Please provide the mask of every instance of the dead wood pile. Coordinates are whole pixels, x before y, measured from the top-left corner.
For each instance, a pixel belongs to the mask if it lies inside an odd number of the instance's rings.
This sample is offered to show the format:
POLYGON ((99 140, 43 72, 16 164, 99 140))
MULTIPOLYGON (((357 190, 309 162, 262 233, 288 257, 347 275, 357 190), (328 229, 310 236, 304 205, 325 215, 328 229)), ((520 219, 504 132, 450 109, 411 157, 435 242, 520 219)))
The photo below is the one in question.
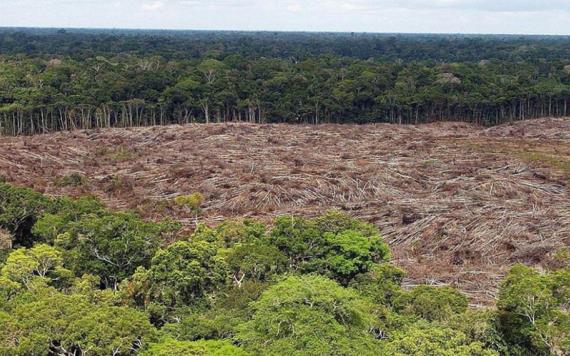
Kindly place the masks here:
POLYGON ((339 125, 305 126, 275 125, 199 125, 105 130, 51 134, 26 138, 3 138, 0 144, 0 173, 9 181, 33 187, 50 194, 96 194, 112 207, 137 209, 150 218, 173 216, 190 222, 191 218, 170 203, 174 196, 198 191, 205 195, 206 201, 202 218, 210 223, 237 216, 251 216, 268 220, 275 215, 291 213, 313 216, 332 208, 342 209, 376 224, 393 247, 396 262, 409 270, 409 283, 430 282, 457 284, 478 302, 491 301, 497 282, 508 265, 518 261, 540 265, 547 254, 570 243, 570 200, 566 183, 516 156, 494 149, 485 149, 512 139, 540 139, 542 145, 548 145, 550 139, 556 147, 570 147, 570 120, 549 119, 535 122, 521 133, 518 124, 483 130, 466 124, 447 123, 419 126, 366 125, 362 126, 339 125), (84 175, 86 184, 61 186, 57 181, 72 174, 84 175))

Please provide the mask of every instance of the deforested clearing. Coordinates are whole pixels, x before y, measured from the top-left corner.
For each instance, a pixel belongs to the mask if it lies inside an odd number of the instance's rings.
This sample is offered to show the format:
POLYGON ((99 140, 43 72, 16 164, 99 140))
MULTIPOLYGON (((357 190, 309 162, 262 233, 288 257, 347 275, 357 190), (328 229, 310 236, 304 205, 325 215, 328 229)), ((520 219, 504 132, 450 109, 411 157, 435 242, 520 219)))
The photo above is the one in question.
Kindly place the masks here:
POLYGON ((54 195, 97 195, 112 208, 133 209, 149 219, 172 217, 182 220, 192 229, 195 217, 172 202, 177 196, 199 191, 206 199, 199 219, 212 225, 229 218, 250 216, 269 221, 272 217, 289 213, 313 216, 331 209, 340 209, 377 225, 392 249, 395 263, 404 267, 408 272, 406 284, 432 283, 457 285, 471 297, 473 303, 492 303, 500 279, 509 266, 517 262, 540 266, 548 265, 552 252, 570 244, 570 119, 559 118, 528 121, 488 128, 459 123, 441 123, 416 126, 401 126, 385 124, 304 126, 300 125, 202 124, 175 126, 62 132, 28 137, 3 137, 0 141, 0 173, 6 181, 54 195))

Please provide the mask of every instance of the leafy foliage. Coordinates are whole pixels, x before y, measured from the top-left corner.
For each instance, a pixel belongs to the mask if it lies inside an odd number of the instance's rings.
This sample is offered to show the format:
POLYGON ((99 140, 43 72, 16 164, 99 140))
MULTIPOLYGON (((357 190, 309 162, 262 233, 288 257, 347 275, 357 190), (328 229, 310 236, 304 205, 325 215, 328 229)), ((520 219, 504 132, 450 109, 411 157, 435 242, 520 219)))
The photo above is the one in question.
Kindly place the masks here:
POLYGON ((350 283, 350 288, 351 287, 357 290, 362 294, 372 299, 377 303, 384 305, 393 305, 394 298, 398 297, 401 292, 401 284, 405 275, 405 272, 399 268, 389 263, 383 263, 374 266, 369 272, 356 276, 354 280, 350 283))
POLYGON ((393 334, 390 341, 385 345, 384 352, 391 355, 418 355, 420 356, 437 355, 456 356, 454 355, 469 356, 489 356, 498 355, 498 353, 484 348, 482 344, 475 342, 470 343, 466 335, 458 331, 423 322, 420 322, 395 332, 393 334))
POLYGON ((442 287, 426 286, 418 286, 408 292, 400 293, 395 302, 396 308, 406 314, 413 315, 429 321, 442 321, 447 320, 455 314, 462 313, 466 311, 468 305, 467 298, 462 294, 453 288, 446 286, 442 287))
POLYGON ((355 292, 344 288, 332 281, 316 275, 308 275, 301 277, 289 277, 274 286, 268 288, 252 306, 253 314, 252 320, 242 325, 237 336, 249 350, 270 355, 283 354, 342 354, 371 353, 376 346, 376 341, 369 331, 373 328, 375 321, 371 314, 372 306, 355 292))
POLYGON ((31 300, 24 300, 11 307, 9 314, 0 312, 0 317, 5 319, 0 341, 0 350, 6 353, 22 355, 55 353, 64 354, 70 354, 84 352, 91 352, 95 354, 126 354, 144 347, 144 343, 155 339, 156 333, 144 314, 128 308, 91 304, 84 295, 67 295, 51 291, 44 292, 31 296, 31 300))
POLYGON ((244 356, 249 355, 248 353, 226 341, 213 341, 215 340, 187 342, 189 341, 178 341, 170 339, 159 343, 151 345, 148 351, 142 355, 155 356, 186 355, 207 356, 244 356))
POLYGON ((7 230, 14 237, 13 245, 30 247, 34 243, 35 237, 31 232, 33 226, 38 218, 49 205, 49 200, 42 195, 30 189, 14 187, 5 183, 0 183, 0 228, 7 230))
POLYGON ((66 251, 66 257, 69 265, 76 275, 87 273, 95 274, 101 277, 103 283, 108 286, 113 286, 129 276, 140 266, 148 266, 161 241, 161 235, 171 228, 168 224, 160 224, 144 221, 136 215, 129 213, 112 213, 106 212, 102 214, 90 214, 83 216, 78 220, 67 225, 64 230, 56 239, 55 244, 66 251))
POLYGON ((167 307, 173 307, 183 305, 193 305, 202 301, 226 282, 228 274, 226 262, 217 255, 217 251, 214 245, 202 241, 194 242, 179 241, 169 246, 165 249, 159 250, 153 258, 149 269, 138 268, 128 288, 136 295, 142 295, 145 302, 156 302, 167 307))
POLYGON ((79 220, 83 217, 90 214, 99 216, 105 214, 106 211, 100 201, 96 198, 87 196, 74 200, 65 197, 57 199, 50 204, 50 208, 43 214, 38 219, 34 225, 32 230, 33 234, 41 238, 41 240, 53 244, 58 236, 67 231, 69 225, 79 220))
POLYGON ((237 244, 245 244, 254 243, 264 240, 266 233, 266 226, 256 220, 248 219, 244 219, 242 220, 230 220, 222 223, 213 229, 202 225, 198 226, 192 237, 193 240, 202 240, 218 244, 222 248, 230 248, 237 244))
POLYGON ((442 324, 453 330, 461 332, 466 335, 469 340, 473 342, 477 342, 483 345, 488 349, 494 350, 502 354, 516 354, 515 350, 516 346, 507 344, 498 328, 497 322, 498 316, 495 310, 491 309, 470 309, 463 313, 454 315, 442 324))
MULTIPOLYGON (((63 33, 51 30, 18 30, 2 29, 0 33, 0 51, 4 56, 0 69, 0 119, 3 134, 18 135, 87 128, 161 125, 171 123, 244 121, 253 123, 276 122, 300 123, 357 122, 419 123, 440 120, 459 120, 489 125, 536 117, 568 115, 570 75, 568 71, 569 45, 566 37, 487 36, 272 33, 160 32, 95 32, 80 30, 63 33)), ((61 179, 61 184, 79 186, 85 183, 79 176, 61 179)))
MULTIPOLYGON (((190 238, 163 245, 165 239, 172 241, 177 225, 171 222, 148 222, 131 213, 109 211, 96 199, 87 197, 76 200, 65 198, 50 199, 28 190, 0 185, 0 193, 7 205, 0 210, 6 228, 18 233, 31 246, 11 248, 0 267, 0 354, 15 355, 47 354, 70 355, 88 354, 201 355, 384 355, 564 355, 570 352, 570 319, 568 311, 570 296, 570 270, 564 263, 564 251, 560 252, 552 271, 543 273, 521 265, 514 266, 501 286, 497 308, 484 310, 468 309, 467 297, 450 287, 418 286, 408 290, 402 290, 403 271, 389 263, 389 249, 374 226, 338 212, 331 212, 312 219, 290 216, 278 217, 270 230, 254 220, 229 221, 212 228, 199 224, 190 238), (28 219, 24 230, 10 223, 21 218, 28 219)), ((216 77, 220 67, 208 70, 208 64, 202 75, 216 77)))
POLYGON ((336 280, 345 285, 353 278, 360 273, 364 273, 371 269, 376 263, 388 260, 389 256, 389 250, 387 244, 383 241, 374 227, 336 212, 332 212, 317 219, 311 220, 290 216, 285 216, 277 218, 273 229, 270 234, 271 243, 278 247, 288 258, 290 268, 306 273, 316 272, 336 280))
POLYGON ((203 203, 204 199, 203 195, 199 193, 193 193, 189 195, 178 196, 174 199, 176 204, 185 208, 189 210, 193 214, 196 221, 197 221, 197 217, 200 212, 202 203, 203 203))
POLYGON ((569 300, 568 290, 570 286, 570 268, 555 273, 547 274, 541 274, 537 271, 522 265, 516 265, 509 273, 503 282, 500 291, 498 305, 500 328, 508 342, 520 346, 537 354, 551 354, 560 355, 570 352, 570 317, 567 307, 569 300))
POLYGON ((0 33, 0 48, 4 54, 26 54, 31 56, 54 55, 71 56, 78 59, 95 58, 110 66, 117 66, 115 61, 106 59, 107 55, 127 52, 151 57, 159 55, 168 58, 221 58, 237 65, 244 65, 245 60, 255 58, 288 58, 303 59, 324 55, 332 55, 362 59, 377 58, 387 61, 431 60, 441 62, 458 62, 462 61, 477 62, 481 60, 509 60, 518 61, 540 58, 547 60, 564 59, 570 57, 566 36, 475 35, 447 34, 399 34, 280 32, 208 31, 122 30, 118 29, 108 30, 70 29, 63 30, 34 28, 22 29, 3 28, 0 33))
POLYGON ((28 288, 30 282, 35 278, 45 278, 47 282, 57 282, 61 283, 62 279, 69 278, 72 273, 63 267, 63 260, 61 252, 51 246, 40 244, 30 249, 19 249, 12 252, 4 265, 0 270, 0 277, 19 284, 28 288))
POLYGON ((277 248, 266 243, 260 242, 255 243, 241 244, 235 246, 227 252, 226 259, 231 272, 233 282, 238 285, 242 284, 244 280, 264 281, 268 279, 273 275, 286 271, 286 258, 277 248))
POLYGON ((224 291, 220 298, 215 299, 211 309, 201 313, 193 313, 183 318, 179 321, 170 323, 164 326, 163 331, 179 340, 194 341, 204 339, 230 339, 234 338, 240 325, 249 319, 251 315, 251 311, 250 306, 252 302, 258 299, 268 286, 266 283, 252 282, 245 282, 238 287, 233 286, 224 291))

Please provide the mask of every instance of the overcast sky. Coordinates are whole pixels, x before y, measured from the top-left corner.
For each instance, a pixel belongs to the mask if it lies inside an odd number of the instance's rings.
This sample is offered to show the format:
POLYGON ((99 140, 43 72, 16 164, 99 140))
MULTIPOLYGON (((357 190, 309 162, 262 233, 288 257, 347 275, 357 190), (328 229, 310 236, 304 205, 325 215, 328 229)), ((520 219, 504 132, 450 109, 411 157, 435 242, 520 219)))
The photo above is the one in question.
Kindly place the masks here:
POLYGON ((124 28, 189 29, 256 30, 379 32, 486 33, 570 34, 570 0, 260 0, 0 0, 0 26, 56 27, 124 28))

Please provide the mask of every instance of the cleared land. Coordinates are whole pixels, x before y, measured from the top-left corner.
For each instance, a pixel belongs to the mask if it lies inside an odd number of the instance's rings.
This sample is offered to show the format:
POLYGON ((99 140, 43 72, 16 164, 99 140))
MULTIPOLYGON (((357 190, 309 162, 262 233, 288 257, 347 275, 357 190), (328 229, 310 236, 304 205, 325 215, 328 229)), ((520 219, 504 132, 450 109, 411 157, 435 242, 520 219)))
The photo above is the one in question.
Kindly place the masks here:
POLYGON ((474 303, 492 303, 499 279, 508 266, 516 262, 544 265, 558 248, 570 245, 570 119, 541 119, 486 129, 458 123, 443 123, 420 126, 366 125, 362 126, 340 125, 304 126, 228 124, 197 125, 67 132, 21 138, 0 137, 0 173, 7 181, 31 187, 49 194, 96 194, 112 207, 138 210, 147 218, 176 217, 192 224, 191 217, 171 203, 176 195, 200 191, 206 198, 202 219, 211 224, 233 217, 252 216, 266 220, 275 215, 290 213, 312 216, 332 208, 339 208, 376 224, 393 247, 395 261, 409 272, 408 284, 427 282, 455 284, 471 296, 474 303))

